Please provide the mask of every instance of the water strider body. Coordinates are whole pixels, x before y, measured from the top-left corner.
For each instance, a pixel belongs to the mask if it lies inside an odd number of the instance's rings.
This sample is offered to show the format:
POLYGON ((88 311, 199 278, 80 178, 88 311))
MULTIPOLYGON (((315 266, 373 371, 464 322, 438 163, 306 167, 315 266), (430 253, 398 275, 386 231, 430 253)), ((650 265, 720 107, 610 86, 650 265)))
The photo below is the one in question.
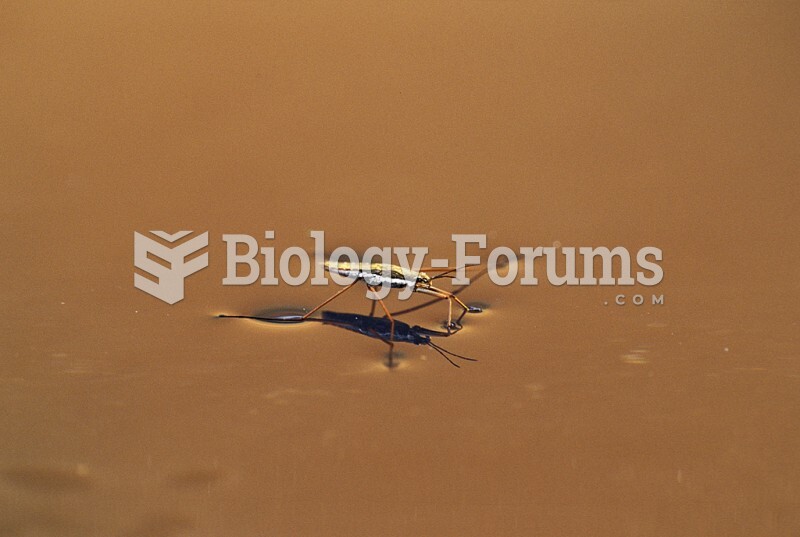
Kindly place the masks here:
POLYGON ((414 287, 418 284, 423 285, 430 285, 432 278, 424 272, 415 272, 397 265, 386 265, 379 263, 360 263, 352 264, 348 262, 333 263, 327 260, 323 266, 330 272, 346 277, 363 280, 369 287, 379 287, 387 283, 393 288, 403 288, 414 287))

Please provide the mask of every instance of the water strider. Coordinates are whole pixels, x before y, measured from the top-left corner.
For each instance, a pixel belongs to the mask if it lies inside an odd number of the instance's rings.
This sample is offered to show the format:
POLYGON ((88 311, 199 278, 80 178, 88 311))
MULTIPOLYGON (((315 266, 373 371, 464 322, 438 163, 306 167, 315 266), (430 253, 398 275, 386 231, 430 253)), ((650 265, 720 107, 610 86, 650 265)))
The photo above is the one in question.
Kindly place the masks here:
POLYGON ((476 359, 460 355, 447 350, 431 341, 431 337, 448 337, 456 333, 460 328, 447 331, 432 330, 418 326, 411 326, 401 321, 356 314, 322 311, 322 318, 310 318, 299 315, 283 315, 272 317, 264 317, 241 315, 217 315, 221 318, 237 318, 284 324, 289 324, 307 322, 319 322, 323 324, 335 326, 378 339, 389 345, 389 368, 393 367, 393 351, 395 342, 401 342, 430 347, 442 356, 451 364, 456 367, 460 367, 451 357, 469 361, 477 361, 476 359))
MULTIPOLYGON (((482 308, 467 305, 456 296, 466 287, 453 292, 434 287, 431 282, 440 278, 453 278, 452 274, 457 268, 426 268, 416 272, 397 265, 354 263, 333 263, 329 261, 324 264, 327 271, 355 279, 354 281, 306 313, 265 317, 234 315, 218 315, 222 317, 251 319, 275 323, 290 324, 312 321, 334 325, 380 339, 389 345, 389 363, 391 368, 395 341, 430 346, 454 365, 458 367, 447 355, 466 360, 476 360, 449 352, 433 343, 430 337, 447 337, 461 329, 460 323, 465 314, 482 312, 482 308), (433 300, 391 314, 381 298, 373 300, 369 316, 324 311, 322 319, 311 317, 314 313, 357 284, 361 280, 373 291, 385 284, 393 288, 411 288, 413 292, 434 296, 433 300), (440 299, 447 299, 449 305, 446 332, 427 329, 398 321, 393 317, 427 307, 440 299), (452 305, 454 301, 464 310, 454 323, 452 317, 452 305), (375 300, 379 302, 385 314, 383 318, 374 318, 375 300), (425 271, 439 273, 432 276, 425 271)), ((479 278, 488 272, 488 268, 483 268, 473 279, 479 278)))

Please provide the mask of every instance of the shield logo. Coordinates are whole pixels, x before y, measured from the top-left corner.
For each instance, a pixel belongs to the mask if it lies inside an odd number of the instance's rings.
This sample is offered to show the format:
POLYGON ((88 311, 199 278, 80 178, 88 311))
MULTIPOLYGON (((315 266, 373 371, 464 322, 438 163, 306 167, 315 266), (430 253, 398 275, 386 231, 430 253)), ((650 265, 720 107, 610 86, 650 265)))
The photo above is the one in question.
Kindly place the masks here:
POLYGON ((169 304, 174 304, 184 299, 184 281, 186 277, 208 266, 208 252, 186 261, 187 257, 208 246, 208 231, 186 241, 179 242, 194 232, 182 231, 172 234, 161 231, 151 231, 150 233, 168 243, 179 243, 171 247, 147 236, 134 231, 134 267, 154 278, 152 279, 137 273, 134 274, 134 286, 139 289, 169 304), (155 261, 153 257, 161 261, 155 261))

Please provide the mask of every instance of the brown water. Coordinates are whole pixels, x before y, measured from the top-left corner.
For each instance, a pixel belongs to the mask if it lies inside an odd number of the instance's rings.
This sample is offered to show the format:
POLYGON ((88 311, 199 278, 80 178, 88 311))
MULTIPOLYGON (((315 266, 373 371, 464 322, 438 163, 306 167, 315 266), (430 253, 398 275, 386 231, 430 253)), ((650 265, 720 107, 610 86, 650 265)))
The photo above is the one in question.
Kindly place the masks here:
MULTIPOLYGON (((766 536, 800 534, 800 365, 797 215, 800 124, 800 9, 797 4, 526 5, 507 3, 305 5, 262 3, 104 6, 104 4, 17 4, 0 7, 0 154, 3 308, 0 396, 0 534, 15 536, 497 535, 766 536), (312 246, 309 230, 326 230, 327 246, 428 246, 435 257, 454 257, 451 233, 487 233, 490 246, 655 246, 664 250, 664 281, 655 288, 498 287, 481 278, 459 296, 489 308, 467 318, 464 331, 439 344, 480 361, 455 369, 428 348, 399 345, 400 367, 388 371, 381 342, 325 325, 275 326, 212 317, 289 306, 314 306, 333 288, 224 286, 224 232, 261 236, 275 229, 274 247, 312 246), (210 231, 210 267, 186 279, 186 299, 171 307, 133 287, 133 231, 210 231), (664 295, 664 305, 614 306, 618 292, 664 295)), ((447 310, 443 303, 402 318, 435 327, 447 310)), ((337 311, 367 312, 361 289, 331 305, 337 311)))

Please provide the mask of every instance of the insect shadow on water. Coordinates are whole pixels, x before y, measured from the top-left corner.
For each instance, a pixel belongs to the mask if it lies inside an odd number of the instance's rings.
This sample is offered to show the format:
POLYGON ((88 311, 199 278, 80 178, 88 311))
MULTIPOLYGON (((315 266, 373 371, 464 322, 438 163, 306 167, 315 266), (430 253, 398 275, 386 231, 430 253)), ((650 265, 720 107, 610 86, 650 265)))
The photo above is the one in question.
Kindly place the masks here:
POLYGON ((282 324, 292 324, 308 322, 316 322, 341 328, 383 341, 390 347, 389 358, 389 368, 394 367, 393 354, 394 342, 400 342, 428 346, 445 358, 449 363, 456 367, 460 367, 452 358, 469 361, 477 361, 477 359, 468 357, 454 353, 434 343, 431 337, 448 337, 457 333, 459 329, 447 331, 433 330, 418 326, 413 326, 398 320, 391 321, 387 318, 329 311, 323 311, 320 318, 306 318, 301 315, 278 315, 274 317, 265 317, 241 315, 219 315, 220 318, 235 318, 282 324))

